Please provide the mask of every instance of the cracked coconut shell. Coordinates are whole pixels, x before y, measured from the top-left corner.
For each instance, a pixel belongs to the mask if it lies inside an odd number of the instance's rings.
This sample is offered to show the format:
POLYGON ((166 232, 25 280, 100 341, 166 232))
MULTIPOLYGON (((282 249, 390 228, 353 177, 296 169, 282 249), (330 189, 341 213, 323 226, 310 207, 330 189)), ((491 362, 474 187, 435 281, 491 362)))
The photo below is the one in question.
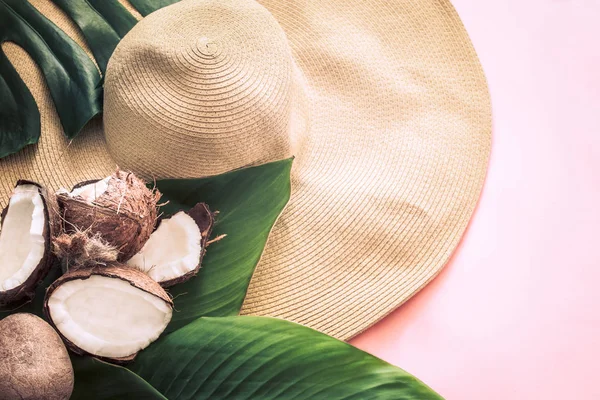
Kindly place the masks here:
POLYGON ((35 315, 23 313, 11 315, 0 321, 0 398, 4 400, 65 400, 69 399, 73 390, 74 376, 72 365, 67 351, 59 336, 50 325, 35 315))
POLYGON ((187 211, 181 211, 170 217, 163 219, 139 253, 132 257, 127 264, 146 273, 163 287, 169 287, 186 281, 197 274, 201 266, 202 261, 214 223, 214 215, 205 203, 199 203, 187 211))
POLYGON ((52 252, 52 238, 57 234, 60 227, 57 202, 54 195, 48 192, 40 185, 32 181, 18 180, 8 205, 1 214, 0 235, 0 307, 13 306, 29 301, 34 297, 35 289, 47 274, 55 262, 55 258, 52 252))
POLYGON ((122 364, 132 361, 139 352, 159 337, 169 323, 172 316, 173 303, 170 297, 161 286, 141 271, 119 264, 71 270, 59 278, 48 288, 44 303, 44 312, 48 320, 56 329, 70 350, 80 355, 90 355, 106 361, 122 364))
POLYGON ((98 235, 109 245, 115 247, 119 252, 117 261, 126 261, 140 250, 153 232, 157 218, 157 204, 160 197, 160 193, 147 188, 145 182, 131 173, 118 170, 113 175, 102 180, 84 182, 76 185, 70 193, 58 192, 57 197, 64 222, 64 226, 66 234, 73 234, 77 232, 85 232, 91 237, 98 235))

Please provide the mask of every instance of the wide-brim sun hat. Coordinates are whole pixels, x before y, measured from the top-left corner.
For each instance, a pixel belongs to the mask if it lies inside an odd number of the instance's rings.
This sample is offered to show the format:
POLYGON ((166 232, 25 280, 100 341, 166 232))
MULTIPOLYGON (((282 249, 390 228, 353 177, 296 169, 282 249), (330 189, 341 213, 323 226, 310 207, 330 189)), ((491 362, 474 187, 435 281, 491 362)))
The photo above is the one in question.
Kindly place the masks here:
MULTIPOLYGON (((42 74, 26 52, 11 42, 1 47, 30 89, 40 109, 42 132, 39 143, 0 160, 0 200, 4 205, 17 179, 40 181, 54 189, 109 175, 117 165, 149 179, 202 177, 294 156, 291 200, 274 227, 250 285, 241 313, 274 316, 300 323, 346 340, 372 325, 415 294, 438 274, 457 246, 475 208, 485 177, 491 142, 491 112, 486 80, 473 47, 455 10, 447 0, 401 0, 379 1, 341 0, 262 0, 184 0, 147 15, 123 38, 110 59, 106 73, 103 119, 93 119, 73 141, 66 139, 42 74)), ((32 4, 90 53, 84 38, 69 18, 49 0, 29 0, 32 4)), ((128 2, 121 2, 141 19, 128 2)))

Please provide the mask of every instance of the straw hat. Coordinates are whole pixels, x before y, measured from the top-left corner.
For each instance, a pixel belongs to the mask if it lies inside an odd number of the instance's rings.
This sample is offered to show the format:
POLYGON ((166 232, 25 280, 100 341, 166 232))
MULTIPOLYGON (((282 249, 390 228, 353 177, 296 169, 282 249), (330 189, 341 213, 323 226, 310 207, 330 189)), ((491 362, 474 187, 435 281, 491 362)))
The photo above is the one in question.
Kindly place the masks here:
MULTIPOLYGON (((198 177, 296 155, 292 175, 293 197, 275 227, 251 283, 242 313, 288 318, 345 340, 362 331, 407 300, 437 275, 456 248, 478 200, 486 172, 491 140, 490 103, 485 79, 474 50, 456 12, 447 0, 261 0, 262 6, 252 0, 186 0, 154 12, 139 22, 119 44, 109 63, 105 79, 104 121, 94 119, 68 147, 42 75, 26 52, 9 42, 2 48, 25 81, 41 109, 42 136, 39 143, 0 161, 0 197, 4 203, 17 178, 39 180, 54 188, 109 174, 116 164, 147 177, 198 177)), ((82 36, 69 19, 49 0, 29 0, 87 50, 82 36)))

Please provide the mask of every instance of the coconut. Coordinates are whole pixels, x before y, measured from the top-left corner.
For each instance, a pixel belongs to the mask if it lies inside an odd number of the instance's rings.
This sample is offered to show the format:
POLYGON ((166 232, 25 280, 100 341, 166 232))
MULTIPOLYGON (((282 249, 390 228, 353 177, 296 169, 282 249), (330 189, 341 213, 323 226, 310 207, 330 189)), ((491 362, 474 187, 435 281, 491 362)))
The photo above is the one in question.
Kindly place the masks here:
POLYGON ((0 321, 0 398, 4 400, 18 400, 22 399, 39 400, 65 400, 69 399, 73 390, 74 376, 72 365, 67 351, 60 338, 51 326, 40 318, 31 314, 20 313, 11 315, 0 321))
POLYGON ((164 288, 186 281, 197 274, 201 266, 201 263, 214 222, 214 216, 207 205, 203 203, 199 203, 187 212, 181 211, 169 218, 163 219, 157 229, 151 236, 139 253, 134 256, 126 263, 148 274, 151 278, 160 283, 164 288))
POLYGON ((153 232, 157 218, 157 204, 161 194, 156 190, 147 189, 145 182, 131 173, 117 170, 113 175, 101 180, 84 182, 77 185, 69 192, 61 190, 56 194, 60 205, 66 233, 86 232, 90 238, 98 235, 108 244, 118 249, 118 261, 126 261, 140 250, 153 232))
POLYGON ((74 352, 81 355, 88 354, 110 362, 125 363, 134 359, 137 353, 158 338, 171 320, 173 304, 171 299, 161 286, 145 274, 135 269, 119 264, 86 268, 72 270, 62 276, 48 288, 44 304, 44 311, 49 321, 57 330, 69 348, 74 352))
POLYGON ((1 214, 0 235, 0 306, 13 305, 28 301, 33 298, 35 289, 39 282, 45 277, 55 261, 51 251, 51 240, 58 225, 56 221, 58 220, 56 201, 53 196, 37 183, 22 180, 17 182, 8 205, 1 214))

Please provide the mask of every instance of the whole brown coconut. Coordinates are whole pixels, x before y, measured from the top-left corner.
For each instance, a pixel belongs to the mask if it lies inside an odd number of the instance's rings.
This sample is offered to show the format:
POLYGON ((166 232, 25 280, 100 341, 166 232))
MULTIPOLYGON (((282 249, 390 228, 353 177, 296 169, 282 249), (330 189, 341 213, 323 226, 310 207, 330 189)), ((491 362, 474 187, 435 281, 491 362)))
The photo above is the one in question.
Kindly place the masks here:
POLYGON ((37 400, 64 400, 69 399, 73 390, 74 380, 73 368, 66 349, 58 334, 54 331, 50 325, 38 317, 31 314, 20 313, 11 315, 0 321, 0 398, 4 400, 18 400, 22 399, 37 400))
POLYGON ((117 170, 113 175, 103 180, 86 182, 76 185, 70 193, 58 192, 57 197, 60 206, 66 233, 71 234, 84 231, 90 238, 98 235, 109 245, 119 250, 118 261, 126 261, 139 251, 148 239, 153 231, 157 220, 157 204, 161 195, 157 190, 149 190, 144 181, 136 177, 133 173, 117 170))

